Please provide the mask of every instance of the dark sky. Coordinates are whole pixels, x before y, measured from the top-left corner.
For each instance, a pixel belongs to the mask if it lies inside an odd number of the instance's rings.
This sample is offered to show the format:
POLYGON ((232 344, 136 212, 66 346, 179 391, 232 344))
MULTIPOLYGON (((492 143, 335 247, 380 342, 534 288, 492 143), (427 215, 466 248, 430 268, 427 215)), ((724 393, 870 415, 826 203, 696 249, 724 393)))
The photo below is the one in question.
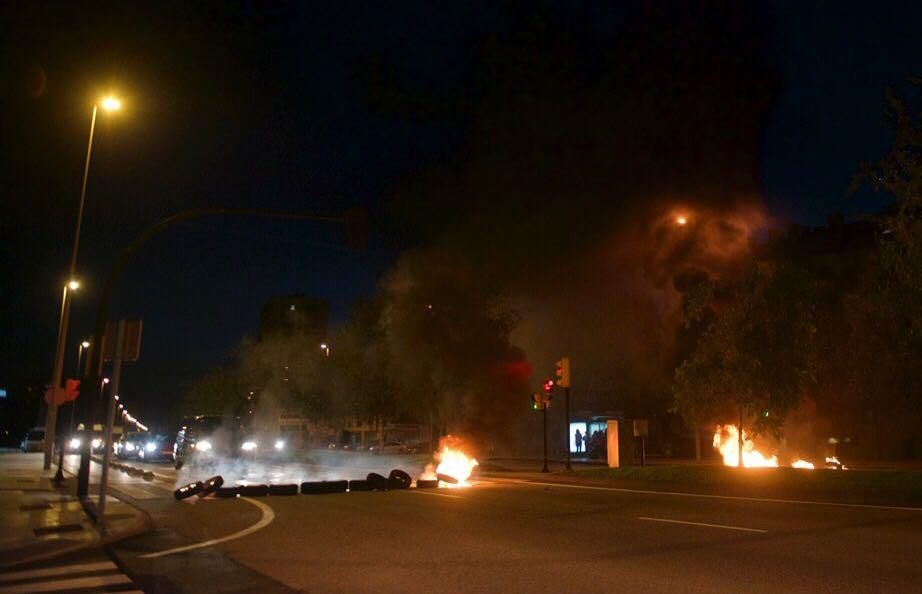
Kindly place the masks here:
MULTIPOLYGON (((7 2, 2 5, 0 141, 0 388, 50 376, 59 297, 70 250, 91 109, 94 99, 111 90, 124 98, 124 111, 98 119, 78 267, 84 287, 75 301, 66 369, 72 370, 77 338, 91 334, 93 306, 106 271, 121 246, 146 227, 174 212, 200 206, 253 206, 331 214, 356 205, 369 210, 373 232, 368 252, 348 251, 339 230, 324 224, 215 218, 182 225, 158 239, 133 261, 115 296, 115 315, 145 319, 141 361, 124 371, 124 401, 142 418, 158 418, 179 396, 184 381, 223 361, 243 334, 255 334, 260 306, 271 295, 300 292, 329 299, 336 318, 342 318, 353 300, 374 291, 378 277, 402 250, 417 243, 402 214, 391 207, 394 195, 455 155, 470 124, 463 115, 412 118, 388 107, 387 90, 408 88, 419 96, 462 98, 473 103, 491 82, 477 57, 485 43, 511 35, 533 16, 572 35, 603 39, 616 38, 632 27, 630 10, 600 3, 574 10, 569 3, 537 3, 534 9, 511 3, 310 3, 67 3, 7 2)), ((763 199, 777 218, 818 225, 834 210, 856 215, 878 209, 883 200, 866 192, 847 200, 843 195, 858 160, 876 158, 888 147, 888 133, 881 125, 884 87, 922 73, 922 9, 910 2, 826 3, 819 8, 793 2, 772 4, 752 16, 766 40, 764 58, 779 74, 778 94, 768 114, 760 156, 763 199)))

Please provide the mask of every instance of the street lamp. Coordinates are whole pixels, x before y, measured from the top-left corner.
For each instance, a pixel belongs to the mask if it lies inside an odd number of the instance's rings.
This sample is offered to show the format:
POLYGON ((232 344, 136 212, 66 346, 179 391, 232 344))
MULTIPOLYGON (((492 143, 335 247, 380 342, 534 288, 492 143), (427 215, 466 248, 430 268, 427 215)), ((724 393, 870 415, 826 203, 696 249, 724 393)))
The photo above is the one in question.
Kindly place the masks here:
POLYGON ((330 357, 330 348, 328 344, 326 343, 321 343, 320 347, 321 349, 324 353, 326 357, 330 357))
POLYGON ((75 272, 84 207, 88 174, 98 106, 101 104, 104 110, 112 112, 121 108, 121 103, 116 97, 108 96, 93 106, 86 157, 75 231, 68 276, 70 280, 65 288, 59 326, 55 359, 51 381, 51 402, 48 404, 45 423, 46 433, 43 467, 46 470, 50 468, 56 433, 56 427, 58 407, 54 397, 61 384, 63 369, 63 361, 69 321, 70 297, 70 292, 78 289, 80 285, 75 278, 75 272))
POLYGON ((686 225, 688 221, 686 216, 684 215, 678 215, 675 219, 676 224, 682 226, 686 225))

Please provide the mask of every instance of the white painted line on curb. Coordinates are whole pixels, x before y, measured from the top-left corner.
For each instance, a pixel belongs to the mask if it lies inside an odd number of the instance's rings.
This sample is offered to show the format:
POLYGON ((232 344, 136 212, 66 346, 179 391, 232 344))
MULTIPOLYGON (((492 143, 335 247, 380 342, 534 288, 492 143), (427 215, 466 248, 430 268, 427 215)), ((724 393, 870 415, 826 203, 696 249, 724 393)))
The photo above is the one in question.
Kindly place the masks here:
POLYGON ((501 483, 511 483, 521 485, 532 485, 615 492, 645 494, 664 496, 671 496, 705 498, 749 502, 797 504, 808 505, 871 509, 891 511, 901 511, 922 512, 922 507, 909 507, 863 504, 858 504, 796 500, 705 494, 668 491, 643 490, 601 486, 532 481, 520 479, 510 479, 491 477, 495 481, 501 483))
POLYGON ((20 580, 70 574, 74 573, 91 572, 105 570, 114 570, 119 568, 111 561, 97 562, 31 570, 4 573, 0 573, 0 583, 20 580))
POLYGON ((138 556, 145 559, 156 558, 182 552, 208 547, 225 542, 243 537, 253 533, 269 525, 274 519, 275 515, 271 507, 257 500, 246 497, 238 497, 237 499, 248 503, 255 506, 261 510, 262 515, 259 521, 247 528, 227 536, 202 542, 138 556))
POLYGON ((687 521, 671 519, 646 517, 637 517, 638 520, 650 521, 688 525, 704 527, 726 529, 740 531, 762 533, 766 533, 768 530, 733 526, 687 521))

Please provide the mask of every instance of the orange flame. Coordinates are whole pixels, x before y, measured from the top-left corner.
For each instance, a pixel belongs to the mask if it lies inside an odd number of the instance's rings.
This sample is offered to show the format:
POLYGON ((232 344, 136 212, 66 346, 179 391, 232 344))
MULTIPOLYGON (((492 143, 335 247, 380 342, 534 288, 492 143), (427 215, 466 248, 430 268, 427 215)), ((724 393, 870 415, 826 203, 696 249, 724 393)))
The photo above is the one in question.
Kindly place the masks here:
MULTIPOLYGON (((731 466, 738 466, 739 457, 738 430, 735 425, 730 424, 722 427, 717 425, 713 440, 713 447, 719 450, 723 458, 724 465, 731 466)), ((744 467, 779 467, 778 461, 776 456, 767 457, 756 449, 752 440, 747 437, 747 433, 743 431, 743 441, 742 454, 744 467)))
POLYGON ((423 474, 423 478, 435 479, 439 475, 447 476, 456 479, 456 483, 440 481, 439 486, 445 488, 460 488, 473 486, 468 481, 475 467, 479 464, 477 460, 465 454, 462 449, 462 442, 459 438, 448 435, 440 440, 440 451, 434 456, 439 465, 433 469, 433 464, 428 464, 423 474))

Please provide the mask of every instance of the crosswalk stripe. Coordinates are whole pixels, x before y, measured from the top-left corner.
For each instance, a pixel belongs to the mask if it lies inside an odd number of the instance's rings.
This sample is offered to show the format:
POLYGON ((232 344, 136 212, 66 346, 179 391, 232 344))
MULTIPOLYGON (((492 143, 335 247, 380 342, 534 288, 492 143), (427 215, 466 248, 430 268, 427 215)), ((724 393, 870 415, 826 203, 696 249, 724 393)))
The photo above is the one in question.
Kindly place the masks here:
POLYGON ((0 587, 0 594, 37 594, 68 589, 93 588, 107 586, 132 583, 131 579, 123 574, 115 574, 111 575, 97 576, 40 582, 32 582, 10 586, 0 587))
POLYGON ((0 583, 15 581, 23 579, 49 577, 74 573, 91 572, 106 570, 117 569, 117 565, 110 561, 99 562, 64 566, 6 573, 0 573, 0 583))

